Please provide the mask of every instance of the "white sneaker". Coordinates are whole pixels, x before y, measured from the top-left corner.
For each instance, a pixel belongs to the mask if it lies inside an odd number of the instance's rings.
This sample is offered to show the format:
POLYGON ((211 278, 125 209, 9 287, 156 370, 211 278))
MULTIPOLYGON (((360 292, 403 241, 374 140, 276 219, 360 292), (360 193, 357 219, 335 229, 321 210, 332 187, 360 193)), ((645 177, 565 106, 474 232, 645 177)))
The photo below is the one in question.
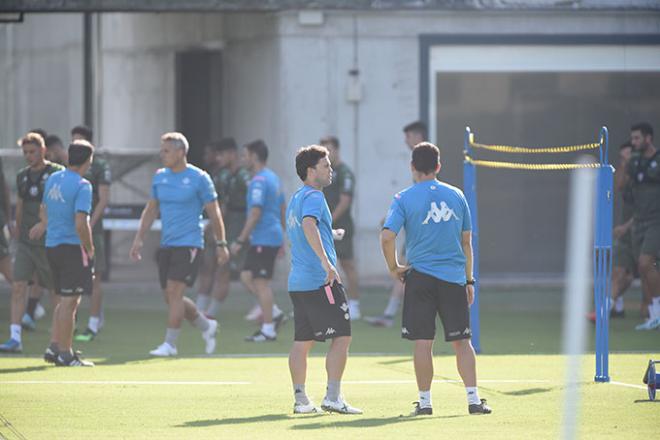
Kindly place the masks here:
POLYGON ((216 345, 216 335, 218 328, 218 324, 216 320, 209 319, 209 327, 206 331, 202 332, 202 338, 206 341, 205 350, 206 354, 211 354, 215 351, 216 345))
POLYGON ((294 403, 294 407, 293 412, 295 414, 315 414, 313 413, 321 414, 325 412, 319 407, 315 406, 315 404, 311 401, 306 405, 298 403, 294 403))
POLYGON ((165 357, 176 356, 178 353, 176 347, 171 346, 169 343, 165 342, 159 346, 155 349, 149 352, 150 355, 158 357, 165 357))
POLYGON ((261 319, 263 315, 261 308, 258 303, 245 315, 244 319, 250 321, 257 321, 261 319))
POLYGON ((46 311, 44 307, 39 303, 38 302, 34 312, 34 318, 35 320, 39 320, 43 318, 46 314, 46 311))
POLYGON ((324 411, 330 412, 334 412, 342 414, 362 414, 363 412, 361 409, 355 408, 351 406, 344 401, 341 396, 337 401, 331 401, 324 397, 321 407, 324 411))
POLYGON ((660 317, 655 317, 657 318, 650 318, 645 322, 635 327, 635 330, 652 330, 660 328, 660 317))
POLYGON ((360 320, 362 316, 361 317, 361 313, 359 305, 351 305, 349 302, 349 310, 350 320, 353 321, 360 320))

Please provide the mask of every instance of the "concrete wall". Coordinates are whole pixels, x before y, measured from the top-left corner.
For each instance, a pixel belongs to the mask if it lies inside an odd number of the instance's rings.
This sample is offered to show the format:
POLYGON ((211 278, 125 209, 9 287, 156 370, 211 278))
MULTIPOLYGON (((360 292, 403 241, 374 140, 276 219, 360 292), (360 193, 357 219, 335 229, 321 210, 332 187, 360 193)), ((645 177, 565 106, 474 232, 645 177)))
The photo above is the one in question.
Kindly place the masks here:
MULTIPOLYGON (((386 211, 393 193, 409 184, 408 154, 400 127, 419 117, 419 34, 518 33, 522 34, 659 33, 659 15, 650 13, 564 12, 520 13, 446 12, 325 12, 320 26, 301 25, 297 11, 279 13, 239 14, 111 14, 102 16, 102 85, 99 109, 99 139, 102 146, 157 148, 159 134, 175 127, 175 53, 180 50, 204 47, 223 48, 223 131, 243 143, 262 137, 272 149, 270 166, 282 176, 288 195, 300 184, 293 168, 293 154, 299 146, 317 142, 321 135, 336 134, 342 142, 342 156, 358 175, 354 212, 358 231, 356 246, 360 272, 364 280, 384 279, 384 269, 377 241, 380 221, 386 211), (363 98, 357 104, 346 99, 351 68, 358 68, 363 98)), ((81 15, 28 14, 23 25, 0 25, 0 140, 6 147, 26 130, 38 125, 64 136, 82 117, 81 15)), ((157 163, 153 161, 132 175, 131 183, 145 188, 157 163)), ((113 189, 113 201, 138 202, 145 198, 119 185, 113 189)))

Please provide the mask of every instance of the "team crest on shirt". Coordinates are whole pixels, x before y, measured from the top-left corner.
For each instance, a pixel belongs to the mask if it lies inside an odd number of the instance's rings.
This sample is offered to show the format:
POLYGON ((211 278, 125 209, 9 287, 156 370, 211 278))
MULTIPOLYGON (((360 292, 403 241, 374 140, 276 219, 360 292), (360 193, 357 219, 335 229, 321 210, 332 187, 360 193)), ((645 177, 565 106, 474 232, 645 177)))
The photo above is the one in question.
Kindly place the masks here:
POLYGON ((190 179, 187 177, 186 177, 182 179, 182 183, 185 185, 188 185, 190 183, 190 179))
POLYGON ((37 196, 39 191, 37 186, 31 186, 29 190, 30 195, 34 197, 37 196))

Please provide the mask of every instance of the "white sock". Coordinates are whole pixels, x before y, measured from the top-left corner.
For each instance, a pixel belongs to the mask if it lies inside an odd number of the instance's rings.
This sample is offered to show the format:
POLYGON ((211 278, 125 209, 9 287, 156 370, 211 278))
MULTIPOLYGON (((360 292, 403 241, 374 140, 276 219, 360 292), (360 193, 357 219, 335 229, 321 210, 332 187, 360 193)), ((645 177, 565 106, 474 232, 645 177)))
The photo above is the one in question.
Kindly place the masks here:
POLYGON ((660 296, 653 298, 649 309, 650 313, 650 318, 653 319, 660 318, 660 296))
POLYGON ((261 332, 266 335, 271 337, 276 335, 275 328, 275 324, 271 322, 272 323, 263 323, 261 328, 261 332))
POLYGON ((208 319, 201 313, 199 313, 197 318, 193 321, 193 325, 202 332, 208 331, 210 323, 208 319))
POLYGON ((212 298, 209 306, 206 312, 206 315, 212 318, 215 318, 220 310, 221 302, 215 298, 212 298))
POLYGON ((208 308, 211 301, 210 295, 209 295, 198 293, 196 301, 196 306, 199 312, 204 313, 207 309, 208 308))
POLYGON ((624 297, 620 296, 614 302, 614 309, 616 312, 620 312, 624 311, 624 305, 623 298, 624 297))
POLYGON ((419 404, 421 408, 432 407, 431 392, 430 390, 426 391, 419 391, 419 404))
POLYGON ((283 313, 281 309, 276 305, 278 304, 273 304, 272 311, 272 315, 273 317, 278 316, 283 313))
POLYGON ((90 317, 88 323, 88 328, 95 333, 98 333, 99 329, 99 325, 100 319, 99 317, 91 316, 90 317))
POLYGON ((22 329, 20 324, 11 324, 10 327, 10 335, 11 339, 13 339, 21 343, 22 339, 21 340, 22 329))
POLYGON ((386 308, 384 312, 385 317, 386 316, 390 316, 392 317, 396 315, 398 311, 400 303, 400 298, 396 297, 390 297, 386 308))
POLYGON ((655 314, 654 310, 655 310, 654 304, 653 300, 647 307, 649 314, 649 320, 653 319, 655 314))
POLYGON ((482 402, 481 401, 478 394, 477 387, 465 387, 467 396, 468 403, 469 405, 474 404, 479 404, 482 402))
POLYGON ((165 342, 169 344, 171 347, 176 348, 176 342, 178 337, 180 333, 180 329, 168 328, 166 330, 165 342))

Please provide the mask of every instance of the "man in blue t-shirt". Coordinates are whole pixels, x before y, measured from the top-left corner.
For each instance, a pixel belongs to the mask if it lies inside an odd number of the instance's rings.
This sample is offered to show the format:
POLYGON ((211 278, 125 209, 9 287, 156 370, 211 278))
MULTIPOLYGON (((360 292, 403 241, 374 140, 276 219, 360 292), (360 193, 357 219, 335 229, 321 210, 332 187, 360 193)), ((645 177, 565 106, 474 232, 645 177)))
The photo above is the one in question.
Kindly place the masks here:
POLYGON ((287 231, 291 245, 291 269, 288 280, 288 288, 294 308, 295 333, 293 346, 290 353, 289 362, 294 391, 294 413, 316 413, 324 411, 361 415, 362 411, 347 404, 340 395, 340 382, 347 359, 351 336, 350 316, 345 292, 336 268, 337 260, 333 237, 338 236, 332 229, 332 216, 322 190, 332 182, 332 171, 328 151, 325 147, 313 145, 299 150, 296 159, 296 170, 304 185, 292 196, 286 214, 287 231), (326 395, 320 408, 316 407, 305 394, 305 379, 308 353, 316 341, 322 341, 332 339, 326 360, 328 378, 326 395))
POLYGON ((268 148, 262 140, 255 140, 244 147, 244 161, 252 176, 247 193, 247 218, 241 232, 231 246, 231 255, 238 255, 243 246, 249 245, 241 275, 241 280, 252 294, 257 297, 263 315, 262 326, 253 334, 244 339, 250 342, 270 342, 276 340, 277 330, 286 317, 274 303, 272 290, 270 284, 273 274, 275 260, 283 243, 284 211, 286 207, 279 177, 271 169, 267 168, 268 148))
POLYGON ((216 345, 217 322, 206 318, 197 308, 193 301, 184 296, 185 288, 193 285, 198 272, 203 245, 202 209, 206 211, 216 237, 218 266, 225 264, 229 257, 223 221, 217 202, 217 197, 212 180, 206 172, 187 163, 186 157, 189 147, 187 139, 182 133, 172 132, 161 136, 160 157, 164 167, 155 172, 152 182, 152 195, 141 216, 139 228, 130 251, 130 257, 135 261, 140 260, 144 236, 160 212, 162 228, 158 260, 160 284, 164 291, 169 309, 168 325, 164 342, 149 353, 153 356, 164 357, 177 355, 176 341, 184 318, 201 331, 207 355, 213 353, 216 345))
POLYGON ((444 328, 445 340, 451 342, 456 354, 458 370, 466 388, 469 414, 489 414, 491 410, 477 393, 475 353, 470 341, 471 335, 469 316, 469 307, 474 299, 474 288, 470 213, 465 197, 459 189, 437 180, 436 176, 440 170, 440 151, 434 144, 423 142, 416 145, 412 151, 411 168, 415 184, 395 195, 381 233, 381 246, 389 271, 393 278, 404 281, 405 285, 402 325, 402 337, 415 341, 414 362, 420 400, 416 404, 414 415, 432 415, 432 405, 430 389, 433 377, 433 343, 435 335, 435 318, 439 315, 444 328), (395 238, 403 227, 406 234, 406 255, 408 266, 401 266, 397 260, 395 238))
POLYGON ((95 252, 89 220, 92 203, 92 185, 82 177, 90 168, 93 158, 93 147, 88 141, 76 140, 68 148, 69 161, 67 169, 52 174, 46 181, 40 215, 40 223, 29 232, 30 239, 39 239, 46 233, 45 245, 47 258, 50 266, 55 293, 60 297, 53 314, 53 330, 51 334, 51 342, 44 355, 45 360, 60 366, 94 366, 92 362, 81 359, 78 353, 74 353, 72 345, 76 311, 80 302, 81 295, 91 295, 94 272, 94 258, 95 252))

